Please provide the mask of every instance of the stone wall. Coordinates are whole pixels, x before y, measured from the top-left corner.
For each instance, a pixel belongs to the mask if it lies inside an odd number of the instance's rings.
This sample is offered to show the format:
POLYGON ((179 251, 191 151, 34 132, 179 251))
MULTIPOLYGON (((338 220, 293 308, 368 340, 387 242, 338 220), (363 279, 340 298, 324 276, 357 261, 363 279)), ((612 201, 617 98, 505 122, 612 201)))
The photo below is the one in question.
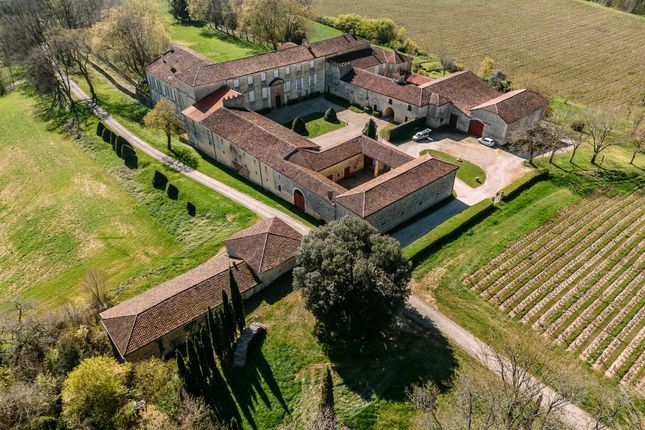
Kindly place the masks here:
POLYGON ((323 176, 327 177, 333 181, 337 182, 345 177, 345 168, 349 167, 350 171, 350 175, 362 169, 364 165, 365 158, 363 154, 359 154, 330 167, 318 172, 323 176))
POLYGON ((479 109, 471 111, 471 118, 474 119, 479 120, 484 123, 483 137, 489 137, 494 139, 498 143, 502 144, 506 142, 507 126, 506 122, 498 115, 484 109, 479 109))
POLYGON ((369 216, 365 219, 382 232, 386 232, 406 221, 423 211, 433 206, 451 196, 456 174, 455 171, 427 185, 415 192, 406 196, 392 204, 369 216))

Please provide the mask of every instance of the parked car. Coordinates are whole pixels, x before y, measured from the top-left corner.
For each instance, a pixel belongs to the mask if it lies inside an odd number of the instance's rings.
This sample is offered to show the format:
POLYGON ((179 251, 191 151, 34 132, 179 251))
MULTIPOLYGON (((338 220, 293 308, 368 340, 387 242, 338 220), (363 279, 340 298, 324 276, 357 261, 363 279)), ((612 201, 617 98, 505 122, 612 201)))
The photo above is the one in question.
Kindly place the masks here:
POLYGON ((429 136, 432 131, 429 127, 424 130, 420 131, 415 134, 414 135, 412 139, 416 142, 417 141, 425 139, 430 139, 428 140, 432 141, 429 136))
POLYGON ((495 140, 491 138, 487 137, 482 137, 484 138, 479 138, 478 141, 481 144, 488 147, 494 147, 495 143, 495 140))

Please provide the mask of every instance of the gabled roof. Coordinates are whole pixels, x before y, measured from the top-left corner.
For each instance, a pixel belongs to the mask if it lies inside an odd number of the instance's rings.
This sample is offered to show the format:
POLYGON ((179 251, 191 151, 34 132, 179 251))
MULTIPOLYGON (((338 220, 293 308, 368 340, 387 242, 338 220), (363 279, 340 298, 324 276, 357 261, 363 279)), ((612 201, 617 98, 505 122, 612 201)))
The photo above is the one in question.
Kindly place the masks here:
POLYGON ((178 80, 190 85, 193 83, 199 71, 202 66, 214 64, 213 62, 204 56, 182 45, 175 45, 151 62, 146 68, 147 71, 175 88, 178 80))
POLYGON ((328 61, 338 63, 350 63, 354 68, 364 69, 386 63, 395 64, 406 63, 406 58, 399 53, 378 47, 372 47, 368 45, 368 47, 348 53, 335 56, 328 58, 328 61))
POLYGON ((290 156, 288 160, 300 165, 310 168, 316 171, 320 171, 337 164, 354 156, 361 154, 379 161, 393 168, 400 166, 414 158, 393 147, 379 142, 364 135, 360 135, 345 142, 324 149, 319 151, 313 151, 307 150, 299 151, 290 156))
POLYGON ((423 90, 423 88, 413 84, 405 83, 396 83, 393 79, 374 73, 359 69, 352 69, 342 77, 342 80, 348 83, 412 105, 417 106, 423 106, 429 103, 430 93, 423 90))
POLYGON ((338 196, 333 200, 363 218, 367 217, 408 195, 445 176, 457 170, 457 167, 451 164, 427 155, 423 155, 376 178, 358 186, 338 196))
POLYGON ((127 356, 176 329, 182 327, 207 312, 209 308, 215 308, 222 304, 222 291, 226 291, 230 297, 230 279, 229 266, 239 289, 243 293, 259 284, 246 262, 230 258, 222 252, 206 262, 191 270, 159 285, 137 296, 123 302, 101 313, 102 322, 108 334, 122 358, 127 356))
POLYGON ((513 123, 526 116, 534 112, 547 106, 549 104, 544 97, 537 93, 526 89, 520 89, 499 96, 493 99, 472 108, 471 111, 478 109, 486 110, 497 114, 508 124, 513 123))
MULTIPOLYGON (((462 71, 443 78, 437 79, 421 86, 429 94, 437 94, 436 101, 442 104, 442 100, 449 100, 458 109, 467 115, 470 115, 470 109, 499 96, 500 94, 473 73, 469 71, 462 71)), ((436 104, 431 97, 429 99, 431 104, 436 104)))
POLYGON ((240 93, 226 86, 224 86, 205 98, 186 108, 182 113, 186 116, 197 122, 201 121, 218 109, 224 106, 224 100, 242 95, 240 93))
POLYGON ((370 45, 369 41, 357 37, 350 34, 344 34, 335 37, 315 42, 308 43, 304 43, 305 46, 309 44, 309 49, 314 56, 319 58, 348 52, 366 47, 370 45))
POLYGON ((258 222, 253 226, 238 233, 225 240, 226 249, 230 257, 237 258, 245 261, 255 273, 259 275, 273 269, 294 258, 303 236, 278 218, 271 218, 258 222))

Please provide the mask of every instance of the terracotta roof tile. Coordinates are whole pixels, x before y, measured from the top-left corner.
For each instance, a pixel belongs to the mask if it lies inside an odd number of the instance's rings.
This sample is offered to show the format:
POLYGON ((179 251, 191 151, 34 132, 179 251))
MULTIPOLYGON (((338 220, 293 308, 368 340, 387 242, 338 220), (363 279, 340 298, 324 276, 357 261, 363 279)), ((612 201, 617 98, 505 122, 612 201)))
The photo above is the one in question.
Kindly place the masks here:
POLYGON ((214 64, 213 62, 200 54, 186 47, 180 45, 176 45, 165 52, 146 67, 146 70, 158 78, 175 87, 177 86, 177 80, 181 81, 187 84, 192 85, 201 67, 207 65, 214 64))
POLYGON ((410 194, 439 179, 457 170, 456 166, 430 156, 425 155, 411 161, 372 180, 358 186, 335 198, 336 202, 350 210, 359 216, 364 218, 369 216, 410 194))
POLYGON ((369 41, 347 34, 346 34, 315 42, 309 43, 309 48, 313 55, 317 57, 325 57, 331 55, 339 54, 370 46, 369 41))
POLYGON ((225 253, 221 252, 203 264, 183 274, 105 311, 100 314, 106 330, 122 357, 126 356, 160 338, 166 334, 187 324, 207 312, 208 308, 215 308, 221 305, 221 293, 224 289, 230 294, 229 274, 228 270, 230 265, 239 289, 243 292, 255 287, 258 283, 249 267, 245 262, 229 258, 225 253))
POLYGON ((528 90, 522 89, 507 93, 472 108, 471 111, 478 109, 483 109, 498 114, 506 123, 511 124, 539 109, 546 107, 549 103, 540 94, 528 90))
POLYGON ((182 113, 196 122, 200 122, 211 114, 216 110, 224 106, 224 100, 239 96, 240 93, 228 87, 224 86, 210 95, 185 109, 182 113))
POLYGON ((257 275, 275 268, 288 261, 293 259, 302 239, 302 235, 282 221, 276 218, 272 218, 258 222, 253 226, 230 237, 225 242, 227 251, 230 257, 243 259, 257 275))
POLYGON ((344 76, 342 80, 351 84, 383 95, 415 106, 423 106, 427 104, 430 94, 425 92, 422 88, 416 85, 396 82, 392 79, 387 77, 359 69, 353 69, 344 76))
MULTIPOLYGON (((444 78, 437 79, 421 86, 429 94, 437 94, 436 100, 441 103, 442 100, 449 100, 458 109, 467 115, 470 115, 470 109, 483 103, 501 95, 471 71, 464 71, 458 72, 444 78)), ((431 99, 431 104, 435 104, 431 99)))
POLYGON ((354 67, 360 69, 364 69, 385 63, 398 64, 404 63, 407 60, 399 54, 379 47, 368 47, 367 48, 335 56, 329 58, 328 61, 338 63, 344 63, 349 62, 354 67))

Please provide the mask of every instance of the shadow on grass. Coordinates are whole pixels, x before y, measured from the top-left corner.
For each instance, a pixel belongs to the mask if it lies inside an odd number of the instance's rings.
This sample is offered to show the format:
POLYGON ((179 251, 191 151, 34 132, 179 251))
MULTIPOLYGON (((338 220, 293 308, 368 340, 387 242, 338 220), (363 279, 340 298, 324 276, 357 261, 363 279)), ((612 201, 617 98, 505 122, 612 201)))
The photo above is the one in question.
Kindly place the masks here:
POLYGON ((448 389, 458 364, 452 348, 440 332, 432 325, 420 325, 405 317, 400 317, 393 328, 386 335, 362 344, 360 354, 354 344, 342 345, 336 342, 326 349, 335 371, 341 376, 345 385, 368 402, 376 398, 391 401, 405 401, 412 386, 432 380, 442 391, 448 389))
POLYGON ((242 368, 227 367, 222 371, 241 413, 253 429, 258 428, 254 418, 257 403, 262 402, 268 408, 280 407, 285 413, 290 414, 288 406, 283 396, 273 371, 260 348, 267 334, 265 333, 255 340, 249 352, 246 366, 242 368))

